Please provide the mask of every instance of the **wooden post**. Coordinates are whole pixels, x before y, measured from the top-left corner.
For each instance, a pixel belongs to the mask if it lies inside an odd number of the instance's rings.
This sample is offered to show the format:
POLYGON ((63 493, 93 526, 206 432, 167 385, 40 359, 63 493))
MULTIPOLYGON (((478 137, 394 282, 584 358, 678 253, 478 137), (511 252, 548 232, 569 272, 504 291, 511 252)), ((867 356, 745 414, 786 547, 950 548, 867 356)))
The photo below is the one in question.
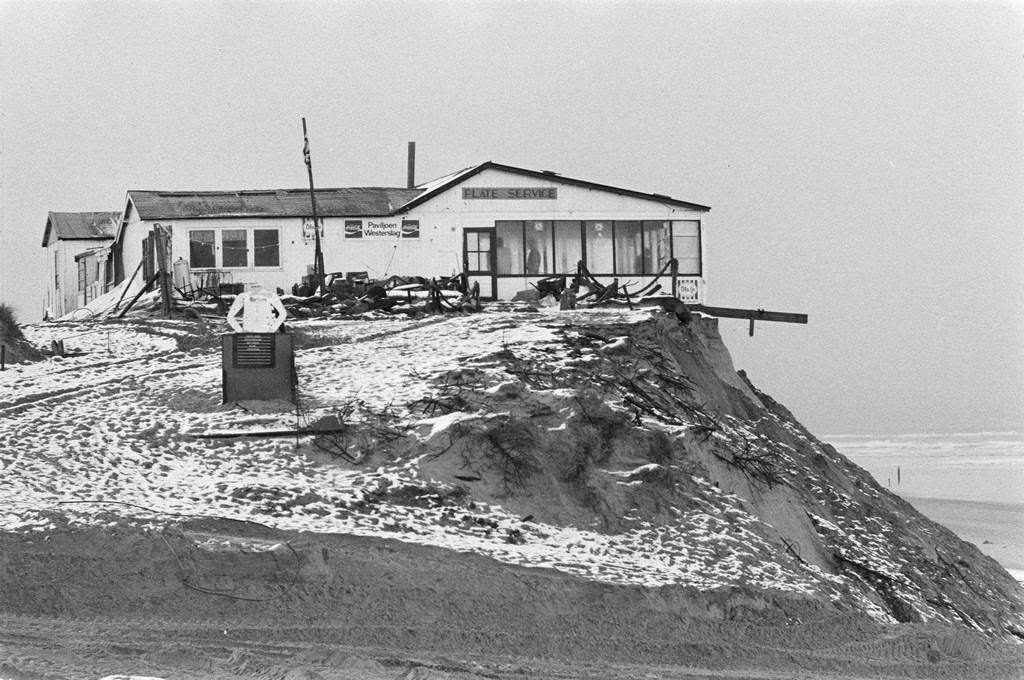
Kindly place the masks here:
POLYGON ((671 291, 671 295, 674 299, 678 294, 678 260, 673 257, 670 261, 671 291))
POLYGON ((172 299, 170 275, 168 264, 170 255, 169 248, 169 235, 164 226, 155 223, 154 230, 156 241, 157 270, 161 296, 162 308, 165 317, 169 317, 171 313, 172 299))
MULTIPOLYGON (((325 276, 325 269, 320 234, 316 200, 312 170, 310 149, 305 118, 302 116, 302 123, 304 142, 303 153, 308 175, 315 248, 314 253, 314 268, 315 286, 320 290, 320 294, 324 294, 325 276)), ((314 295, 318 291, 314 290, 314 295)))
POLYGON ((628 307, 632 311, 634 308, 626 285, 621 286, 621 291, 624 297, 628 307))
POLYGON ((4 344, 0 344, 0 370, 5 370, 6 352, 6 347, 4 344))

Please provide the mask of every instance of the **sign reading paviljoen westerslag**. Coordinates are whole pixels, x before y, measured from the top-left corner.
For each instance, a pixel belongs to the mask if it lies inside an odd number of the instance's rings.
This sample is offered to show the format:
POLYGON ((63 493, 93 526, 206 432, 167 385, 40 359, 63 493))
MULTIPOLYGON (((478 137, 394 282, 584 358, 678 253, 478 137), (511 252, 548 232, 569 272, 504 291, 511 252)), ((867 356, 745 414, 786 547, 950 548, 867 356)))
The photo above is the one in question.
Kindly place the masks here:
POLYGON ((346 220, 344 224, 344 238, 375 239, 420 238, 419 220, 404 220, 400 222, 396 220, 346 220))

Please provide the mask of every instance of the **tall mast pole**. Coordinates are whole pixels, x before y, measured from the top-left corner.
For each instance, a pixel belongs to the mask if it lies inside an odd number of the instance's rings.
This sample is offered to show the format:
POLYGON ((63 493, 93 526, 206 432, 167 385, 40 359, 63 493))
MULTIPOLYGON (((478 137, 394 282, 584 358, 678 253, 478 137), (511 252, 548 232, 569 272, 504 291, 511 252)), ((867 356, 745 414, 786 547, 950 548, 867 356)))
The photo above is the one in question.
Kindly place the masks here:
POLYGON ((325 282, 324 262, 321 242, 312 170, 310 150, 305 117, 302 117, 302 123, 304 142, 303 154, 308 173, 315 247, 314 260, 314 276, 316 288, 323 290, 325 282))

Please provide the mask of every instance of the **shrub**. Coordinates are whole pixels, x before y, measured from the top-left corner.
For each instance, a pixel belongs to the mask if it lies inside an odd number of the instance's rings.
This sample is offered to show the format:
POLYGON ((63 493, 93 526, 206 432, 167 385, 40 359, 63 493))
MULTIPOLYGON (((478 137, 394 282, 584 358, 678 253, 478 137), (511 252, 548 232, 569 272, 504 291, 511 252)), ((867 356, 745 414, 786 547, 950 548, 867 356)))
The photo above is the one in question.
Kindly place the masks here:
POLYGON ((0 302, 0 337, 10 341, 19 340, 23 340, 24 336, 18 324, 13 308, 6 304, 0 302))

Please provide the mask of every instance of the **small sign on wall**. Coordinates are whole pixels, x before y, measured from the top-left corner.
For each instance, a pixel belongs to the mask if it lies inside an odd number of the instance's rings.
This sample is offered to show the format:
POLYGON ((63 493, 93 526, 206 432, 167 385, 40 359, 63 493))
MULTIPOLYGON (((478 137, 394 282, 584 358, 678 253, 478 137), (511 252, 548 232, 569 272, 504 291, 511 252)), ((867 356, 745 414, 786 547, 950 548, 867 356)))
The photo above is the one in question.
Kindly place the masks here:
MULTIPOLYGON (((302 227, 303 239, 307 245, 315 240, 313 229, 313 222, 312 218, 304 218, 302 227)), ((323 220, 321 217, 318 221, 318 229, 321 240, 324 240, 324 227, 323 220)))
POLYGON ((403 220, 401 230, 401 238, 420 238, 420 226, 418 220, 403 220))
POLYGON ((462 200, 493 199, 491 200, 552 200, 557 199, 557 188, 553 187, 467 187, 462 189, 462 200))
POLYGON ((346 220, 344 226, 344 238, 355 238, 371 240, 386 240, 402 238, 420 238, 419 220, 404 220, 400 222, 396 220, 346 220))
POLYGON ((361 220, 346 220, 344 224, 344 234, 345 238, 363 238, 363 225, 361 220))

